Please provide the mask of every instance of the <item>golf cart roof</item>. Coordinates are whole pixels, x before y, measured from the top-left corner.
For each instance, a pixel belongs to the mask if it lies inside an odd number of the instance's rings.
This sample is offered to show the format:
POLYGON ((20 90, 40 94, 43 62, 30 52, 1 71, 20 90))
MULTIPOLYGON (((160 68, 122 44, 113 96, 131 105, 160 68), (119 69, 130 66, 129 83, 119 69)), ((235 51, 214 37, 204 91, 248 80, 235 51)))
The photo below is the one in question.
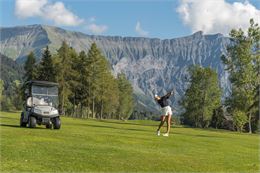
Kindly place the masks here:
POLYGON ((58 86, 58 83, 57 83, 46 81, 31 80, 31 81, 26 82, 26 85, 31 85, 29 86, 33 85, 48 86, 58 86))

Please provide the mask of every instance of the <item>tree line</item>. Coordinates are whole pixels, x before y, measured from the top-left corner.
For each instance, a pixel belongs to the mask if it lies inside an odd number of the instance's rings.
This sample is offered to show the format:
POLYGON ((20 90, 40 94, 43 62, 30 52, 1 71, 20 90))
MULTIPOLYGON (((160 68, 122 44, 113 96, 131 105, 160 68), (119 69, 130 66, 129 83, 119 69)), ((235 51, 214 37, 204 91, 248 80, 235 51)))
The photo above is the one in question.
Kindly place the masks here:
POLYGON ((44 51, 40 62, 36 64, 36 59, 33 51, 29 54, 24 66, 25 71, 24 80, 25 82, 31 80, 39 80, 55 82, 59 83, 59 109, 62 110, 65 115, 74 117, 89 118, 101 118, 128 119, 133 110, 133 89, 129 81, 128 81, 123 73, 119 74, 115 77, 112 74, 110 65, 106 58, 102 54, 95 43, 92 44, 88 52, 81 51, 78 55, 74 48, 68 46, 66 42, 63 42, 56 54, 52 54, 47 46, 44 51))
POLYGON ((231 84, 231 92, 221 104, 221 89, 218 81, 217 74, 213 69, 194 66, 189 69, 190 79, 188 88, 181 102, 184 111, 181 117, 182 123, 196 127, 207 127, 224 128, 241 131, 246 131, 250 133, 259 131, 259 112, 260 102, 259 98, 260 74, 260 28, 251 18, 250 25, 246 33, 241 29, 236 30, 236 29, 231 30, 230 35, 232 43, 227 49, 227 54, 221 57, 222 61, 225 66, 225 70, 229 72, 229 80, 231 84))
MULTIPOLYGON (((221 57, 222 61, 225 66, 225 70, 229 73, 229 80, 231 84, 229 96, 221 100, 222 92, 216 71, 208 67, 193 66, 189 68, 189 85, 180 103, 183 109, 180 120, 182 124, 204 128, 211 127, 242 131, 246 131, 250 133, 259 131, 259 127, 260 63, 260 31, 259 26, 250 19, 250 26, 246 33, 239 29, 233 29, 230 33, 230 38, 232 43, 227 49, 227 54, 221 57)), ((34 80, 43 80, 57 82, 59 83, 59 107, 68 116, 87 118, 92 117, 92 118, 141 119, 146 119, 151 115, 141 112, 133 111, 133 89, 131 85, 124 74, 120 74, 116 77, 112 76, 110 65, 95 43, 92 44, 90 50, 86 53, 82 51, 78 53, 64 41, 56 54, 51 54, 47 45, 42 55, 41 61, 37 64, 35 56, 32 52, 28 55, 26 62, 24 66, 25 73, 23 81, 34 80)), ((0 92, 2 93, 0 99, 2 110, 6 110, 21 109, 22 103, 21 80, 0 80, 0 92)), ((6 70, 9 76, 5 77, 9 79, 10 73, 14 70, 10 69, 6 70)), ((1 63, 1 71, 4 69, 1 63)))

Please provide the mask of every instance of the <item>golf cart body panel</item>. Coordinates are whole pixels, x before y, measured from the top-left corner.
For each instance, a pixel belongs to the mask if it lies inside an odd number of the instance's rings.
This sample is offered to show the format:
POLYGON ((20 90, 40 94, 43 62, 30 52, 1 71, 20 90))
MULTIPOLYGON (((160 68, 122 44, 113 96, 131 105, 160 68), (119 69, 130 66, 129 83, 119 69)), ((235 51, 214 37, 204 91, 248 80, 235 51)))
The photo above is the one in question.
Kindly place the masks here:
POLYGON ((58 108, 59 104, 58 99, 58 84, 53 82, 44 81, 40 81, 32 80, 34 81, 29 81, 25 83, 26 89, 26 96, 25 111, 21 114, 23 114, 21 118, 21 123, 26 123, 30 124, 30 119, 33 119, 35 125, 35 123, 36 123, 40 125, 42 124, 46 125, 51 126, 52 123, 56 121, 56 119, 59 119, 60 114, 59 116, 58 108))

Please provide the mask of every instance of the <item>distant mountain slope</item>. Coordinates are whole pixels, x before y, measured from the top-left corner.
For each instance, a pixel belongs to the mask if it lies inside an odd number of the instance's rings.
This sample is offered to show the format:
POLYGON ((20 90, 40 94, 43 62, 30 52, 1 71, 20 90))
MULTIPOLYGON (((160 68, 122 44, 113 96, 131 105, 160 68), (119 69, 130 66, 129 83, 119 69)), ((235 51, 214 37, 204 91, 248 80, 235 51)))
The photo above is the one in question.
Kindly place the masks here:
POLYGON ((10 86, 11 82, 15 80, 20 80, 21 82, 24 72, 23 67, 19 64, 18 64, 13 60, 12 59, 5 56, 0 53, 0 65, 1 63, 0 70, 0 80, 1 78, 4 82, 5 86, 6 87, 10 86))
POLYGON ((0 27, 1 38, 0 42, 1 46, 1 53, 15 60, 18 58, 19 59, 23 58, 28 55, 30 51, 33 51, 39 55, 40 55, 41 51, 46 45, 50 43, 48 36, 46 32, 41 25, 29 25, 31 26, 21 27, 1 28, 0 27))
POLYGON ((187 87, 187 70, 190 65, 197 64, 204 66, 209 66, 217 70, 223 88, 227 89, 227 75, 223 69, 224 68, 219 57, 225 53, 226 46, 230 44, 229 38, 224 37, 220 34, 210 35, 203 35, 202 31, 186 37, 171 39, 165 39, 133 37, 107 36, 92 36, 77 32, 68 31, 57 27, 37 25, 25 26, 9 28, 1 28, 0 52, 20 62, 24 62, 26 56, 30 51, 34 51, 40 58, 41 49, 47 45, 54 54, 60 46, 62 41, 64 40, 78 51, 84 50, 87 51, 92 43, 96 42, 98 46, 103 52, 110 62, 114 73, 124 72, 132 83, 140 105, 150 110, 157 108, 153 100, 153 95, 156 91, 159 94, 164 94, 170 89, 175 88, 176 94, 172 100, 174 105, 178 108, 177 103, 187 87))

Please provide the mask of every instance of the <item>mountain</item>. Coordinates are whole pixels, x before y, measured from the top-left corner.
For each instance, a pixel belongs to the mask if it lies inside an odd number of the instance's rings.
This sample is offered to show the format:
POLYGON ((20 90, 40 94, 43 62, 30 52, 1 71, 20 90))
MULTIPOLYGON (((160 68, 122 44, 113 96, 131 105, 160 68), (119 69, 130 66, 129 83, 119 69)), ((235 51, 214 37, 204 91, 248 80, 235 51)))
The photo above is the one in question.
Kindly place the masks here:
POLYGON ((187 70, 190 65, 197 64, 205 67, 209 66, 215 69, 218 73, 222 88, 226 91, 228 90, 227 74, 224 70, 224 67, 220 60, 220 56, 226 53, 226 48, 230 43, 230 39, 220 34, 209 35, 205 35, 200 31, 188 36, 180 38, 167 39, 133 37, 107 36, 99 36, 87 35, 80 32, 75 32, 62 29, 57 27, 41 25, 32 25, 28 26, 24 26, 4 28, 0 28, 1 37, 0 44, 0 52, 5 55, 15 60, 20 63, 24 62, 26 57, 30 51, 34 51, 39 58, 43 49, 47 44, 54 54, 64 40, 78 51, 85 50, 86 52, 94 41, 108 59, 111 64, 112 70, 115 75, 120 72, 124 72, 133 85, 136 97, 138 101, 137 104, 144 109, 153 111, 158 109, 153 99, 155 93, 161 95, 174 88, 176 94, 172 100, 174 106, 179 113, 178 102, 183 95, 187 87, 188 83, 187 79, 188 75, 187 70))
POLYGON ((4 81, 4 87, 7 88, 11 85, 12 81, 16 80, 20 80, 21 82, 24 72, 23 68, 20 64, 16 63, 13 59, 6 57, 8 56, 2 55, 0 52, 0 60, 1 64, 0 69, 0 79, 4 81))

